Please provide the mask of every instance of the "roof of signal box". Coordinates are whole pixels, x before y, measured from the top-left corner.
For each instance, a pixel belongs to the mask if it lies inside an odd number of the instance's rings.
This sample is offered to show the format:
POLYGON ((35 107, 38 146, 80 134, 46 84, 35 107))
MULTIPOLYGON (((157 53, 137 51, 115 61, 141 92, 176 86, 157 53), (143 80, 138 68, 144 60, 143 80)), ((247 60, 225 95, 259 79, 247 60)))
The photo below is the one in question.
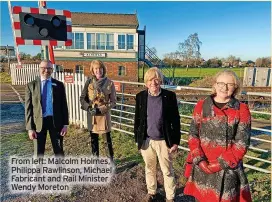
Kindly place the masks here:
POLYGON ((75 12, 71 12, 72 26, 82 26, 109 27, 128 27, 135 28, 137 29, 139 25, 136 12, 135 14, 125 14, 105 13, 91 13, 75 12))

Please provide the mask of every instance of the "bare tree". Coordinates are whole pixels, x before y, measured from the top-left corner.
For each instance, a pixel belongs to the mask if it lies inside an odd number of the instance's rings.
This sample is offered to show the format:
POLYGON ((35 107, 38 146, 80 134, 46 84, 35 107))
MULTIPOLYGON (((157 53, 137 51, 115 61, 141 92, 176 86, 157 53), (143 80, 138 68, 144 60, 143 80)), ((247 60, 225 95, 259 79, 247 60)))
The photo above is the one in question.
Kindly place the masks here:
POLYGON ((241 60, 240 57, 236 57, 238 58, 235 58, 233 65, 233 66, 238 67, 241 60))
POLYGON ((263 58, 257 58, 255 63, 257 67, 261 67, 263 62, 262 59, 263 58))
POLYGON ((257 58, 255 63, 257 67, 271 67, 271 58, 269 57, 263 57, 261 58, 257 58))
POLYGON ((175 76, 175 70, 178 64, 179 58, 179 52, 177 51, 175 52, 171 52, 164 55, 164 61, 173 68, 172 75, 173 79, 175 76))
POLYGON ((189 36, 183 43, 179 43, 179 53, 182 58, 182 59, 186 61, 186 70, 188 70, 189 65, 190 64, 188 63, 193 61, 196 66, 197 59, 198 60, 200 60, 201 55, 200 51, 200 47, 202 44, 203 43, 199 40, 198 35, 199 34, 195 33, 190 35, 189 36))
POLYGON ((230 66, 233 66, 236 59, 236 57, 232 55, 230 55, 227 59, 227 60, 230 64, 230 66))

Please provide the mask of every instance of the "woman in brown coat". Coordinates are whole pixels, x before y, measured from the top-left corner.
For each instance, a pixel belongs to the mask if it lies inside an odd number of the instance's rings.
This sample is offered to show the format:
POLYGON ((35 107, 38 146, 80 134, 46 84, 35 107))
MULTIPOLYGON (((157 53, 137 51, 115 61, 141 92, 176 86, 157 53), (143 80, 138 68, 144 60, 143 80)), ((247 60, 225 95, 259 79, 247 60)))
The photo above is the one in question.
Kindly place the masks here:
POLYGON ((107 156, 113 160, 113 150, 111 136, 111 122, 110 109, 114 107, 116 103, 116 93, 115 89, 114 84, 111 80, 106 77, 106 69, 103 63, 99 60, 95 60, 91 62, 90 71, 92 75, 86 82, 84 88, 80 97, 81 107, 82 109, 88 111, 87 115, 88 129, 90 131, 91 141, 92 154, 99 157, 99 149, 98 136, 102 135, 105 145, 107 156))

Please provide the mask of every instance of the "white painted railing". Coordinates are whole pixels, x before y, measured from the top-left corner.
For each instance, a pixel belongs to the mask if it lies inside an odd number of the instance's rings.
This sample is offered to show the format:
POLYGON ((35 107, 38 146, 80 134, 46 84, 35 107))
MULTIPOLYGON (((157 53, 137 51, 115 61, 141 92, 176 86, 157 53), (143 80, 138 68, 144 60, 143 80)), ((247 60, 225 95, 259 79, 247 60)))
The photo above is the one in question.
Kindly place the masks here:
POLYGON ((80 104, 80 96, 82 91, 84 87, 84 85, 87 79, 88 78, 81 74, 74 74, 62 72, 57 73, 56 71, 55 73, 53 73, 52 77, 64 83, 65 87, 69 113, 69 123, 77 125, 81 127, 79 128, 87 128, 87 112, 82 110, 80 104), (64 80, 65 76, 70 76, 73 75, 74 79, 74 83, 66 83, 64 80))
POLYGON ((38 76, 39 76, 39 64, 24 64, 20 67, 22 68, 17 68, 17 64, 14 63, 10 65, 11 75, 12 85, 24 85, 32 81, 38 76))

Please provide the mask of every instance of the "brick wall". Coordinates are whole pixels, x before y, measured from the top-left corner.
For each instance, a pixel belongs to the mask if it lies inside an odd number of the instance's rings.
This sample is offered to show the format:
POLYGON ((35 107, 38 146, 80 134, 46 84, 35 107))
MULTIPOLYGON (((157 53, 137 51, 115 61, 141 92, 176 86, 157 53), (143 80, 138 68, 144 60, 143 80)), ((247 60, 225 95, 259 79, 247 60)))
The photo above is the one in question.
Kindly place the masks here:
MULTIPOLYGON (((103 62, 105 65, 107 69, 107 74, 110 79, 115 80, 119 80, 132 81, 137 82, 138 80, 138 69, 137 62, 119 62, 112 61, 110 62, 106 61, 108 62, 103 62), (118 68, 119 66, 123 66, 126 68, 126 72, 125 76, 118 76, 118 68)), ((74 69, 75 72, 76 65, 82 65, 84 69, 84 74, 88 76, 89 74, 90 76, 90 71, 89 69, 91 61, 71 61, 65 60, 67 61, 57 60, 55 64, 63 66, 64 69, 74 69)))

